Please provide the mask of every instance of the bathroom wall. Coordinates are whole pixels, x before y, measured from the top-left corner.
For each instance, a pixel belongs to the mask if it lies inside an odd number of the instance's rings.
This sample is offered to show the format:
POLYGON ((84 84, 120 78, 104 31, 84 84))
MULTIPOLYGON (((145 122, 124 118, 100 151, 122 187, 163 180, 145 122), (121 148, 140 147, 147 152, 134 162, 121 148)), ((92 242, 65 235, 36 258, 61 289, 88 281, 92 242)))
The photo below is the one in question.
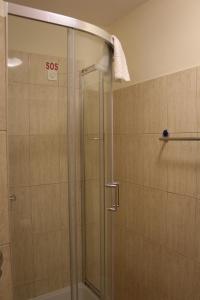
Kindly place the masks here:
POLYGON ((12 298, 11 268, 10 265, 10 244, 9 229, 8 206, 8 202, 7 179, 7 148, 6 144, 7 136, 6 108, 6 86, 5 59, 6 55, 5 48, 5 18, 3 1, 0 1, 0 71, 0 133, 0 250, 3 254, 3 264, 2 269, 3 273, 0 279, 0 299, 7 300, 11 300, 12 298))
POLYGON ((171 141, 167 143, 159 140, 163 130, 167 128, 172 136, 200 136, 200 67, 190 69, 117 90, 114 94, 114 101, 115 177, 120 183, 120 209, 116 215, 115 225, 114 248, 114 300, 130 299, 145 300, 152 299, 179 300, 196 300, 200 298, 200 179, 200 163, 199 159, 200 147, 199 142, 191 141, 171 141))
POLYGON ((11 202, 11 239, 12 265, 14 292, 14 299, 18 300, 28 299, 32 297, 65 287, 69 285, 69 240, 67 189, 67 96, 66 58, 49 56, 17 51, 9 49, 9 58, 16 58, 21 59, 22 63, 19 67, 12 67, 8 69, 8 124, 9 172, 9 191, 16 196, 16 200, 11 202), (48 80, 46 66, 47 61, 59 64, 58 76, 57 80, 48 80))
MULTIPOLYGON (((110 26, 107 30, 119 37, 123 45, 126 54, 132 81, 128 85, 159 77, 160 76, 172 73, 196 66, 200 65, 200 57, 199 53, 200 45, 200 36, 199 32, 200 24, 200 4, 199 0, 175 0, 171 1, 165 0, 148 0, 127 15, 110 26)), ((116 86, 120 89, 120 84, 116 86)))

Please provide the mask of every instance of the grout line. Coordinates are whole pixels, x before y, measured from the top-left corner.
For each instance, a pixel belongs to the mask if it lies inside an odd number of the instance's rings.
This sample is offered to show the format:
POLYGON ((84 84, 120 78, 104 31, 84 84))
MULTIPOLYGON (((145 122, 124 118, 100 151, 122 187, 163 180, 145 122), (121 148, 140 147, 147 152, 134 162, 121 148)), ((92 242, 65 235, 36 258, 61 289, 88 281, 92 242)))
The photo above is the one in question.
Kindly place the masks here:
POLYGON ((179 196, 183 196, 194 199, 199 200, 200 200, 200 196, 199 198, 197 195, 191 195, 179 193, 170 191, 155 187, 149 185, 145 185, 138 183, 136 183, 132 181, 124 179, 117 178, 118 181, 122 183, 127 183, 142 187, 163 192, 170 194, 178 195, 179 196))

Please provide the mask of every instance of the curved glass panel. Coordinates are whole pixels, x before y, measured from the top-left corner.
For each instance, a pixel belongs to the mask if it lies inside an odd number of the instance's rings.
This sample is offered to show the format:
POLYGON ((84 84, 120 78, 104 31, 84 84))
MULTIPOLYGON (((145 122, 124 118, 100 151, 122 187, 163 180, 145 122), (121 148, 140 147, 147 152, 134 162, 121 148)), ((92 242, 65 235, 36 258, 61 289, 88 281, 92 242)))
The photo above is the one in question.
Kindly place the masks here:
POLYGON ((93 35, 64 27, 12 15, 8 17, 8 138, 9 160, 9 186, 11 206, 10 220, 11 224, 11 242, 14 300, 42 300, 46 299, 67 300, 112 300, 112 294, 112 217, 112 212, 108 210, 112 205, 113 191, 104 187, 113 181, 112 174, 112 120, 111 75, 111 50, 109 45, 102 39, 93 35))
POLYGON ((8 16, 8 138, 9 160, 9 184, 11 212, 10 216, 11 230, 11 242, 14 300, 43 299, 71 299, 70 282, 69 220, 68 201, 67 143, 67 42, 68 30, 63 27, 13 16, 8 16))

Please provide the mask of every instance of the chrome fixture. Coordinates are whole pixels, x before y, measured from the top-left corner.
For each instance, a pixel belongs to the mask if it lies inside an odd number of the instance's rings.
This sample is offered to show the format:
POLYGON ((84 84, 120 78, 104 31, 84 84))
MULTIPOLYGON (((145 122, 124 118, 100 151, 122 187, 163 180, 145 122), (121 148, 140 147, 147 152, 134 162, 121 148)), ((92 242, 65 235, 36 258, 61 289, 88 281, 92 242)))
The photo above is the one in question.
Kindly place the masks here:
POLYGON ((169 130, 164 130, 162 135, 163 136, 159 138, 159 140, 167 142, 170 141, 200 141, 200 137, 181 137, 173 136, 175 137, 170 137, 170 135, 168 131, 169 130))
POLYGON ((10 193, 9 200, 14 202, 15 200, 16 202, 16 195, 12 193, 11 195, 10 193))
POLYGON ((3 254, 0 250, 0 279, 2 277, 2 273, 3 273, 2 269, 3 263, 3 254))
POLYGON ((114 182, 112 183, 107 183, 105 186, 105 187, 110 188, 114 188, 115 190, 115 196, 112 202, 112 207, 108 208, 109 211, 116 212, 120 204, 119 195, 119 184, 118 182, 114 182))

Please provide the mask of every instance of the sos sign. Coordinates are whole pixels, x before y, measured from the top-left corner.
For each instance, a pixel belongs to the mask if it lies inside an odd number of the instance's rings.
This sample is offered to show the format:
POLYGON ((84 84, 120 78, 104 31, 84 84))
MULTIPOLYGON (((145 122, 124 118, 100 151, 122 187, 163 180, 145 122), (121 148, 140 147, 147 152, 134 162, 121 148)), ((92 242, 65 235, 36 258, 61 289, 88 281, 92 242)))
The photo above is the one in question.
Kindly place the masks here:
POLYGON ((58 71, 59 67, 59 64, 58 63, 50 62, 46 62, 45 66, 46 68, 46 70, 58 71))

